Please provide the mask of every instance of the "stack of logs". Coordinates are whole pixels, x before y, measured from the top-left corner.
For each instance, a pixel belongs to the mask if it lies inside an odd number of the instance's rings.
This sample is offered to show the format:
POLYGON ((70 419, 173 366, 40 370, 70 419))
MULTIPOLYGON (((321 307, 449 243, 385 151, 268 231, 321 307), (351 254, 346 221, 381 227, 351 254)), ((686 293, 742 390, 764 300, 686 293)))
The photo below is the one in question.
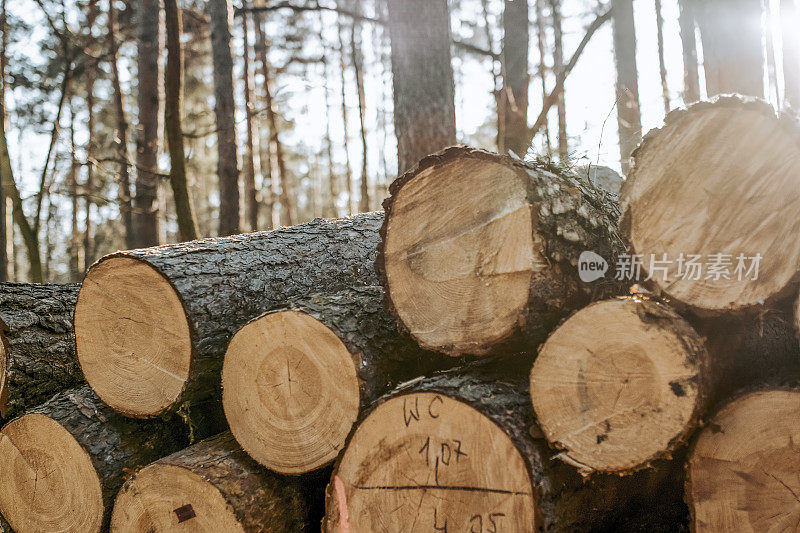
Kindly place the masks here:
POLYGON ((265 232, 115 253, 92 265, 81 286, 0 285, 0 417, 0 529, 19 532, 286 531, 364 532, 425 531, 780 531, 796 528, 800 515, 800 345, 797 340, 800 257, 800 126, 762 102, 725 97, 670 113, 663 128, 649 133, 635 154, 620 196, 592 184, 591 174, 537 160, 531 163, 459 146, 428 157, 392 184, 384 211, 265 232))

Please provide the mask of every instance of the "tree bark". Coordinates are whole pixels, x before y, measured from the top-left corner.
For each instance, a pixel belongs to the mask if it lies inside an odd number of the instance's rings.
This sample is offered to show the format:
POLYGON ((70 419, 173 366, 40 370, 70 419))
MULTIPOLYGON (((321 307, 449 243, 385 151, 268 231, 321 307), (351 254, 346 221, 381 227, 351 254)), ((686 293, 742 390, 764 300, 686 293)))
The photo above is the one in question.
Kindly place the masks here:
POLYGON ((783 73, 784 79, 784 104, 795 109, 800 108, 800 42, 795 31, 798 20, 795 0, 780 0, 780 16, 782 32, 783 73))
POLYGON ((257 465, 237 444, 230 433, 226 432, 198 443, 157 461, 138 472, 127 481, 116 500, 111 529, 121 531, 161 531, 175 528, 175 519, 189 529, 256 532, 273 531, 302 532, 311 529, 306 502, 299 481, 281 478, 257 465), (163 481, 164 477, 170 480, 169 487, 163 481), (220 496, 213 499, 209 494, 220 496))
POLYGON ((3 330, 1 336, 3 344, 0 366, 0 418, 8 420, 28 409, 42 403, 58 392, 84 382, 75 353, 72 316, 79 289, 78 285, 35 285, 7 283, 0 285, 0 318, 3 330))
POLYGON ((720 94, 737 93, 764 98, 763 75, 764 71, 761 24, 762 8, 760 0, 705 0, 695 3, 695 13, 700 31, 702 43, 707 96, 711 97, 720 94))
POLYGON ((114 142, 116 146, 119 160, 119 191, 118 195, 121 215, 125 234, 125 246, 132 249, 135 245, 129 171, 128 140, 128 124, 125 113, 124 103, 119 74, 118 57, 119 46, 117 39, 117 13, 114 4, 114 0, 108 0, 107 16, 108 38, 110 56, 109 59, 112 75, 111 79, 114 93, 114 103, 116 124, 114 142))
POLYGON ((50 531, 58 529, 92 532, 107 529, 114 496, 130 472, 187 445, 180 419, 141 421, 123 417, 102 403, 88 386, 62 392, 3 427, 0 443, 3 471, 11 471, 22 461, 32 470, 24 476, 7 476, 0 485, 0 511, 16 531, 50 531), (41 502, 42 494, 49 494, 73 505, 54 505, 49 501, 41 502), (38 480, 39 498, 34 487, 34 479, 38 480))
POLYGON ((182 30, 182 14, 176 0, 164 0, 167 58, 165 74, 165 113, 164 118, 168 148, 171 162, 170 179, 178 224, 180 239, 184 241, 197 239, 197 228, 187 182, 182 124, 183 76, 183 56, 181 40, 182 30))
POLYGON ((667 74, 664 53, 663 27, 664 21, 662 13, 662 4, 661 0, 655 0, 656 21, 657 29, 657 40, 659 63, 659 69, 664 105, 665 116, 670 110, 670 99, 667 78, 667 74))
POLYGON ((679 5, 680 11, 679 20, 680 34, 681 38, 684 69, 684 87, 683 100, 686 105, 696 102, 700 99, 699 78, 696 41, 694 9, 694 0, 679 0, 679 5))
POLYGON ((503 120, 501 129, 503 133, 499 152, 505 154, 511 151, 521 158, 525 156, 528 148, 526 143, 527 138, 528 87, 530 79, 528 67, 528 53, 530 33, 529 28, 529 13, 527 1, 506 0, 504 4, 503 26, 504 30, 502 58, 503 66, 503 88, 500 100, 503 109, 500 113, 503 120))
POLYGON ((617 75, 616 88, 616 97, 621 167, 624 175, 628 175, 629 167, 629 158, 634 149, 641 141, 642 137, 638 87, 638 73, 636 63, 636 42, 633 7, 632 0, 612 0, 613 29, 614 47, 617 75))
POLYGON ((336 458, 360 413, 373 401, 401 382, 451 366, 459 360, 421 350, 408 334, 399 332, 395 320, 382 308, 383 290, 378 286, 360 286, 336 291, 322 290, 313 295, 303 295, 293 300, 284 308, 272 311, 250 322, 235 334, 226 352, 222 376, 225 414, 234 435, 248 453, 267 468, 285 474, 302 474, 325 466, 336 458), (260 376, 265 372, 274 377, 267 383, 260 376), (291 451, 285 448, 287 440, 293 443, 291 451), (253 373, 251 368, 260 368, 261 372, 253 373))
POLYGON ((634 166, 623 186, 621 198, 623 214, 619 228, 629 239, 642 269, 642 281, 651 273, 648 283, 658 293, 668 296, 674 307, 704 315, 756 314, 793 295, 796 268, 800 261, 800 242, 790 236, 800 232, 800 221, 793 216, 795 202, 800 202, 800 189, 797 184, 800 162, 785 159, 785 154, 800 149, 800 130, 789 116, 777 116, 771 106, 760 100, 744 100, 737 97, 721 97, 714 102, 701 102, 669 114, 662 129, 650 132, 633 156, 634 166), (709 228, 707 232, 696 233, 699 227, 709 228))
POLYGON ((510 158, 464 147, 454 147, 429 157, 393 183, 384 206, 386 214, 377 264, 389 295, 388 304, 400 323, 425 348, 451 354, 485 355, 539 344, 562 317, 602 294, 625 294, 625 286, 608 276, 593 283, 580 281, 577 270, 580 253, 592 250, 612 266, 625 247, 617 231, 618 210, 614 198, 578 181, 577 177, 555 168, 529 165, 510 158))
POLYGON ((137 149, 136 195, 134 199, 134 217, 136 240, 136 247, 156 246, 159 242, 158 211, 158 192, 157 159, 159 150, 160 64, 161 47, 160 0, 143 0, 137 3, 138 83, 138 107, 139 111, 136 137, 137 149))
POLYGON ((443 531, 491 531, 510 527, 522 531, 614 531, 619 521, 645 502, 660 501, 668 503, 660 514, 651 518, 647 531, 666 524, 673 526, 685 511, 673 479, 680 467, 667 463, 654 470, 644 470, 629 476, 593 476, 585 482, 574 468, 555 459, 558 453, 548 448, 536 427, 524 378, 525 364, 511 367, 501 361, 486 361, 462 369, 411 382, 379 400, 351 437, 347 447, 337 463, 327 493, 327 510, 322 529, 327 532, 346 530, 347 523, 353 531, 389 531, 411 522, 443 531))
POLYGON ((219 181, 220 197, 220 218, 219 235, 224 236, 239 233, 239 169, 237 151, 235 116, 235 105, 233 83, 233 63, 231 45, 230 23, 232 19, 232 6, 230 0, 209 0, 207 7, 210 19, 214 81, 215 108, 218 154, 217 172, 219 181))
POLYGON ((84 283, 75 312, 77 353, 87 380, 104 401, 119 411, 132 416, 154 416, 186 404, 203 404, 211 414, 217 413, 222 359, 230 337, 250 320, 298 296, 312 294, 324 286, 330 290, 378 284, 373 265, 382 215, 375 213, 334 221, 319 220, 287 229, 111 254, 92 267, 84 283), (128 361, 122 374, 116 365, 128 361), (108 335, 113 335, 116 341, 109 347, 108 335))
POLYGON ((246 13, 241 16, 243 39, 243 67, 242 76, 244 84, 245 115, 246 123, 246 149, 244 162, 245 188, 246 193, 245 202, 245 216, 249 231, 253 232, 258 231, 259 225, 258 220, 259 208, 255 178, 256 174, 255 130, 254 125, 254 113, 252 99, 252 85, 249 28, 249 17, 246 13))
POLYGON ((395 127, 398 144, 398 172, 402 173, 411 168, 422 158, 445 147, 456 143, 454 96, 454 85, 450 49, 451 37, 449 13, 446 0, 389 0, 389 25, 392 47, 392 68, 393 72, 395 127))

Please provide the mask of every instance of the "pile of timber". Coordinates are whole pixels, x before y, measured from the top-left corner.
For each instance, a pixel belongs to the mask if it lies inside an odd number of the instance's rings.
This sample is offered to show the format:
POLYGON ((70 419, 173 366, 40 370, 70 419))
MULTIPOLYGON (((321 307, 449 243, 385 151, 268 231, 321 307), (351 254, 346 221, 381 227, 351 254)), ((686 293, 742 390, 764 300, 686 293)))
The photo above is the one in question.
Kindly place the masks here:
POLYGON ((111 254, 90 268, 80 286, 0 284, 0 527, 4 532, 319 531, 334 533, 417 531, 777 531, 796 529, 800 513, 800 308, 800 128, 791 118, 776 115, 764 102, 727 97, 670 113, 663 128, 649 133, 632 157, 632 169, 622 188, 590 167, 574 170, 542 160, 527 162, 465 147, 453 147, 428 157, 393 183, 383 211, 340 220, 317 220, 291 228, 111 254))

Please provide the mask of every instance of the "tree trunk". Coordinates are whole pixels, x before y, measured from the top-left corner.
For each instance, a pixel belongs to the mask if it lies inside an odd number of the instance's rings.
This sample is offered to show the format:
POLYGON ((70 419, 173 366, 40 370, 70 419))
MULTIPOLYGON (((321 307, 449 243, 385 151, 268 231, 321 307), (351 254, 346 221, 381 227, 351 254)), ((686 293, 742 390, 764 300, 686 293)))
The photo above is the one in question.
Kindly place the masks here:
MULTIPOLYGON (((557 73, 564 71, 563 42, 561 12, 561 4, 560 0, 550 0, 553 23, 554 37, 553 70, 557 73)), ((568 140, 566 124, 566 113, 565 88, 563 87, 558 91, 557 102, 558 124, 558 144, 559 160, 563 162, 567 162, 569 157, 568 140)))
POLYGON ((671 478, 679 469, 668 464, 657 470, 644 470, 629 476, 594 476, 585 482, 573 467, 555 459, 557 455, 538 435, 524 377, 525 365, 503 368, 503 362, 489 361, 403 385, 379 401, 355 431, 335 468, 329 488, 323 531, 394 531, 410 523, 440 531, 616 531, 616 522, 646 501, 668 501, 661 514, 650 517, 649 532, 662 521, 673 526, 684 508, 671 478))
POLYGON ((664 107, 665 115, 669 113, 670 109, 670 99, 667 78, 667 74, 664 53, 663 27, 664 21, 662 14, 662 4, 661 0, 655 0, 656 21, 657 29, 657 42, 659 62, 659 69, 664 107))
POLYGON ((78 187, 77 180, 80 166, 77 157, 77 147, 75 139, 75 114, 73 100, 71 97, 69 102, 70 118, 70 152, 71 162, 70 171, 67 180, 67 184, 70 200, 70 241, 68 246, 69 260, 69 280, 72 282, 78 282, 81 278, 83 273, 80 268, 83 261, 81 254, 81 243, 78 226, 78 212, 79 208, 78 187))
MULTIPOLYGON (((539 56, 538 69, 537 69, 541 84, 541 94, 543 102, 547 99, 547 77, 546 54, 546 41, 545 20, 543 7, 545 0, 535 0, 537 41, 537 45, 539 56)), ((550 156, 552 151, 549 127, 546 114, 543 126, 545 132, 546 154, 550 156)))
POLYGON ((325 216, 329 218, 338 216, 338 193, 337 180, 333 155, 333 144, 331 134, 331 119, 329 89, 328 85, 329 79, 329 65, 328 54, 330 50, 325 40, 324 34, 325 24, 321 11, 319 20, 320 28, 317 36, 319 40, 322 51, 322 68, 324 81, 323 85, 323 89, 325 112, 325 144, 326 158, 328 166, 328 198, 325 204, 325 216))
MULTIPOLYGON (((353 65, 357 89, 359 108, 359 115, 361 139, 361 151, 362 155, 361 168, 359 212, 366 212, 370 211, 369 202, 368 170, 367 168, 368 158, 367 135, 365 120, 366 107, 363 68, 363 61, 361 49, 361 27, 357 20, 354 20, 351 29, 351 37, 350 42, 353 61, 353 65)), ((358 2, 356 2, 356 12, 358 12, 358 2)))
MULTIPOLYGON (((265 204, 268 229, 278 226, 280 222, 276 222, 274 183, 272 139, 272 131, 270 127, 268 136, 259 136, 261 147, 260 153, 261 167, 264 181, 262 192, 266 198, 265 204)), ((269 79, 269 66, 267 54, 267 42, 261 13, 257 12, 253 14, 256 30, 256 41, 254 49, 259 65, 259 70, 263 79, 264 99, 264 104, 271 101, 271 93, 267 83, 269 79)))
POLYGON ((800 42, 795 31, 798 20, 795 0, 780 0, 780 15, 782 34, 783 71, 784 81, 784 105, 797 109, 800 108, 800 42))
POLYGON ((396 138, 398 142, 398 172, 402 173, 411 168, 424 156, 456 143, 454 96, 454 85, 450 51, 451 37, 449 13, 446 0, 389 0, 389 27, 391 36, 396 138))
POLYGON ((681 38, 684 69, 684 87, 683 100, 686 105, 700 100, 699 77, 696 42, 694 8, 693 10, 694 0, 679 0, 680 13, 679 18, 680 34, 681 38))
POLYGON ((727 404, 712 418, 691 449, 687 466, 686 499, 692 514, 692 529, 699 532, 735 530, 740 531, 791 531, 796 529, 800 504, 797 497, 800 486, 797 475, 798 449, 795 443, 800 435, 800 392, 795 388, 777 387, 746 393, 727 404))
POLYGON ((702 102, 668 114, 663 128, 650 133, 634 156, 634 168, 623 185, 621 203, 624 215, 620 224, 621 231, 628 237, 641 265, 641 282, 650 273, 649 285, 668 297, 679 310, 689 308, 702 315, 757 313, 792 294, 797 266, 800 262, 800 242, 794 236, 800 233, 800 220, 794 214, 800 202, 800 161, 785 156, 800 149, 797 126, 785 117, 777 117, 773 109, 763 101, 748 101, 725 96, 714 103, 702 102))
POLYGON ((136 195, 134 199, 134 214, 136 247, 156 246, 159 242, 158 211, 158 192, 157 159, 159 150, 160 64, 159 58, 161 54, 160 0, 142 0, 136 4, 138 8, 137 34, 138 52, 138 97, 137 152, 136 195))
MULTIPOLYGON (((0 30, 3 34, 0 37, 0 106, 2 106, 2 110, 0 110, 0 120, 6 120, 5 105, 6 83, 7 81, 6 74, 8 39, 8 30, 6 0, 0 0, 0 30)), ((8 281, 9 277, 9 263, 8 248, 7 207, 6 195, 3 190, 2 186, 0 186, 0 282, 8 281)), ((2 182, 4 172, 0 168, 0 182, 2 182)), ((1 142, 5 145, 5 141, 1 142)))
POLYGON ((279 477, 256 464, 238 445, 230 433, 225 432, 158 460, 139 471, 126 482, 116 500, 111 524, 114 531, 165 531, 174 529, 176 518, 179 528, 208 531, 235 531, 256 532, 273 531, 300 532, 310 528, 307 506, 298 481, 279 477))
POLYGON ((393 318, 383 310, 383 290, 378 286, 361 286, 357 288, 323 292, 295 299, 284 309, 273 311, 250 322, 235 334, 226 352, 222 376, 224 384, 223 401, 226 417, 237 440, 252 457, 271 470, 286 474, 302 474, 322 467, 336 458, 360 413, 379 396, 403 381, 453 365, 456 361, 448 357, 422 351, 407 334, 399 332, 393 318), (263 378, 264 372, 275 377, 267 382, 263 378), (293 443, 290 451, 284 445, 288 441, 293 443))
POLYGON ((632 0, 612 0, 613 29, 614 47, 617 74, 616 89, 616 97, 621 167, 624 175, 629 172, 629 157, 642 138, 638 88, 638 73, 636 63, 636 42, 633 6, 632 0))
POLYGON ((341 85, 342 117, 343 123, 342 129, 343 135, 343 147, 345 155, 345 167, 346 177, 345 181, 347 198, 347 215, 350 216, 354 214, 352 176, 352 168, 349 150, 349 141, 348 116, 346 98, 346 74, 345 53, 344 40, 342 36, 342 28, 340 19, 337 19, 337 31, 339 39, 339 51, 340 63, 341 85))
POLYGON ((243 67, 242 76, 244 84, 245 115, 246 123, 246 149, 244 162, 245 188, 246 193, 245 202, 245 215, 249 231, 253 232, 258 231, 259 225, 258 221, 259 209, 255 179, 256 173, 255 133, 253 124, 254 116, 251 87, 252 85, 249 30, 249 16, 246 12, 241 17, 243 37, 243 67))
MULTIPOLYGON (((91 216, 95 184, 95 159, 96 155, 95 130, 96 121, 95 112, 95 86, 97 62, 92 55, 94 41, 93 30, 97 15, 97 0, 89 0, 87 7, 87 26, 89 45, 89 52, 86 56, 85 73, 85 88, 86 92, 85 99, 87 111, 87 132, 86 157, 87 161, 86 168, 86 177, 84 187, 84 230, 83 237, 84 263, 82 267, 85 273, 93 260, 92 220, 91 216)), ((34 227, 38 228, 39 224, 38 209, 34 227)), ((41 183, 45 184, 44 171, 43 172, 41 183)), ((44 192, 44 188, 41 189, 39 202, 44 192)), ((45 168, 48 164, 46 159, 45 168)))
POLYGON ((763 72, 762 34, 761 30, 762 4, 761 0, 705 0, 695 3, 695 13, 701 35, 706 86, 706 90, 709 97, 720 94, 737 93, 764 98, 763 72))
POLYGON ((115 118, 116 118, 114 142, 116 146, 119 160, 119 201, 121 216, 125 233, 125 246, 132 249, 135 245, 129 170, 128 141, 128 123, 126 118, 122 91, 120 83, 118 60, 118 54, 119 46, 117 40, 117 15, 113 0, 108 0, 107 19, 109 50, 110 55, 109 59, 112 75, 111 79, 114 93, 115 118))
POLYGON ((505 154, 511 151, 521 158, 525 156, 528 147, 526 143, 527 138, 528 87, 530 79, 528 67, 528 51, 530 35, 528 1, 505 0, 503 19, 504 32, 502 57, 503 67, 503 89, 499 100, 504 110, 500 111, 503 121, 501 130, 503 133, 499 152, 505 154))
POLYGON ((576 177, 553 168, 533 167, 513 159, 458 146, 429 157, 392 184, 390 198, 383 203, 386 213, 377 265, 389 294, 389 304, 401 325, 425 348, 450 354, 480 355, 538 344, 562 317, 602 293, 623 294, 626 288, 611 278, 587 284, 579 280, 577 269, 580 253, 593 250, 612 266, 624 248, 616 228, 618 210, 612 198, 591 187, 580 186, 576 177))
POLYGON ((184 446, 187 440, 180 430, 185 429, 179 419, 140 421, 123 417, 102 403, 87 386, 63 392, 4 426, 0 434, 0 468, 5 472, 18 472, 13 476, 4 476, 0 484, 0 511, 16 531, 73 531, 96 532, 107 529, 114 495, 122 485, 126 474, 184 446))
POLYGON ((40 404, 62 390, 79 385, 84 381, 75 352, 72 316, 79 289, 78 285, 34 285, 9 283, 0 285, 0 319, 2 326, 2 352, 0 356, 0 419, 10 419, 32 407, 40 404))
POLYGON ((292 228, 113 254, 102 259, 88 272, 75 311, 77 353, 87 380, 104 401, 127 416, 154 416, 189 403, 197 406, 203 401, 213 415, 219 406, 220 369, 229 338, 245 323, 295 297, 312 294, 323 286, 330 290, 378 284, 372 267, 382 215, 376 212, 349 219, 330 221, 319 220, 292 228))
POLYGON ((234 98, 230 25, 233 14, 230 0, 209 0, 207 7, 210 19, 214 81, 215 110, 218 153, 217 171, 220 191, 219 234, 225 236, 239 233, 239 169, 237 151, 235 116, 235 102, 234 98))
MULTIPOLYGON (((165 74, 165 113, 164 118, 167 141, 171 164, 170 177, 180 237, 182 242, 197 239, 197 231, 192 204, 188 189, 185 162, 185 156, 182 126, 183 74, 183 66, 181 37, 182 33, 182 15, 177 0, 164 0, 167 58, 165 74)), ((220 215, 221 224, 223 219, 220 215)))

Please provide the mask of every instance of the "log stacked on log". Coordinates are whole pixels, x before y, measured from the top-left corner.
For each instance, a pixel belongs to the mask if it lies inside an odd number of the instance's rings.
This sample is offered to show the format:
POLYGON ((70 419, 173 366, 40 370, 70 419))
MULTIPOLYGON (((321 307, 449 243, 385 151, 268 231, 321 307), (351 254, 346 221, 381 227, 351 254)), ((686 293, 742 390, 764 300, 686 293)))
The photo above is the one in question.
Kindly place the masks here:
POLYGON ((223 403, 227 420, 236 439, 251 456, 270 469, 287 474, 302 474, 324 466, 336 458, 360 413, 375 399, 402 381, 450 366, 459 360, 421 350, 406 333, 400 332, 391 316, 382 308, 383 290, 378 286, 365 286, 321 293, 293 300, 287 308, 268 313, 247 324, 232 338, 225 356, 223 371, 223 403))
POLYGON ((185 426, 178 420, 158 420, 142 421, 123 417, 102 403, 87 386, 64 392, 6 424, 0 433, 0 512, 14 530, 20 533, 31 531, 99 531, 107 526, 113 499, 128 473, 186 445, 185 426))
POLYGON ((80 385, 83 379, 75 352, 72 320, 72 316, 79 289, 79 285, 38 285, 14 283, 1 283, 0 288, 0 419, 10 419, 30 408, 40 404, 62 390, 80 385))
POLYGON ((248 321, 298 296, 312 294, 320 286, 330 289, 375 285, 373 265, 382 215, 366 214, 344 220, 330 221, 317 220, 293 228, 116 253, 102 259, 88 271, 79 295, 75 313, 77 354, 86 379, 102 400, 121 413, 137 417, 155 416, 176 409, 183 404, 205 401, 217 406, 223 355, 231 336, 248 321))
POLYGON ((161 459, 140 470, 125 483, 116 500, 111 521, 111 531, 123 532, 171 531, 176 530, 230 532, 236 531, 255 532, 301 532, 309 528, 307 503, 301 494, 300 484, 296 481, 287 481, 265 470, 251 459, 237 444, 229 431, 198 443, 188 448, 161 459))
POLYGON ((625 250, 617 230, 618 209, 614 198, 584 183, 571 173, 526 164, 516 160, 468 148, 454 147, 426 158, 390 186, 391 197, 384 202, 386 216, 381 231, 383 238, 377 264, 386 287, 389 306, 400 323, 423 348, 454 354, 484 355, 540 343, 561 317, 602 294, 625 294, 625 287, 610 280, 589 285, 578 278, 578 259, 583 251, 592 251, 612 262, 625 250))

